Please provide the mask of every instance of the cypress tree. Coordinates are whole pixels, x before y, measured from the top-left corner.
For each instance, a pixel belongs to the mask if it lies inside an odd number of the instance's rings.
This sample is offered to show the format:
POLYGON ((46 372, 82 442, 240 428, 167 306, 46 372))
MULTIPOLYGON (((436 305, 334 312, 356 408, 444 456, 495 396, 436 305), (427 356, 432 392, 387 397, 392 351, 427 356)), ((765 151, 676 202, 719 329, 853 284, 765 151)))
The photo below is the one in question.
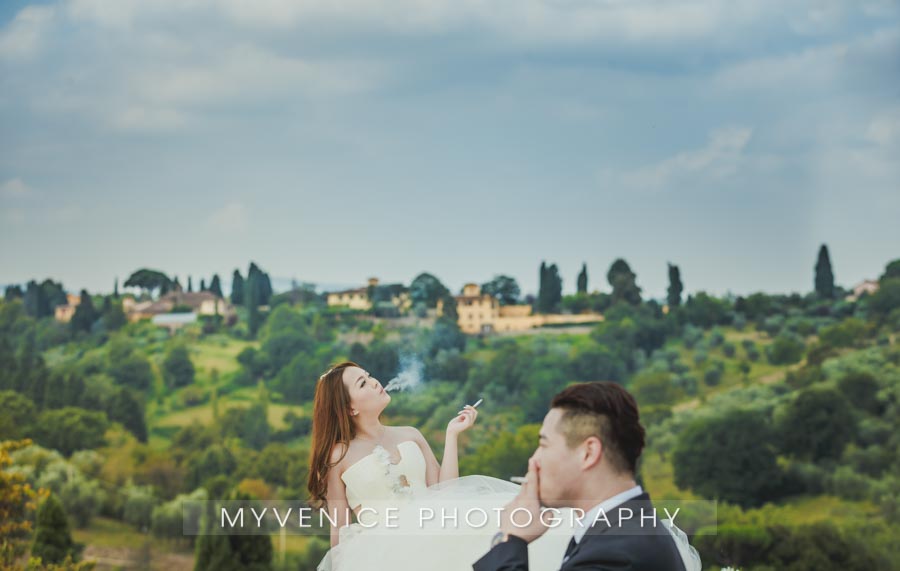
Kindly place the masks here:
POLYGON ((240 270, 235 269, 233 274, 231 292, 231 303, 234 305, 243 305, 244 301, 244 293, 245 285, 244 280, 239 271, 240 270))
POLYGON ((261 317, 259 311, 259 298, 260 290, 259 286, 260 276, 258 272, 251 271, 245 284, 243 305, 247 308, 248 314, 248 330, 251 337, 255 337, 258 330, 261 324, 261 317))
POLYGON ((60 563, 69 555, 77 556, 77 548, 71 536, 69 525, 64 509, 60 501, 55 495, 51 493, 41 504, 38 510, 36 521, 35 537, 31 552, 33 556, 40 557, 44 564, 60 563))
POLYGON ((214 274, 210 283, 209 287, 209 291, 219 297, 223 297, 219 275, 214 274))
POLYGON ((147 429, 145 418, 144 410, 140 403, 128 389, 122 388, 110 399, 107 413, 110 420, 119 422, 137 438, 141 443, 147 443, 147 429))
POLYGON ((536 311, 539 313, 545 313, 547 304, 546 300, 547 298, 547 268, 546 263, 542 260, 539 270, 539 282, 538 293, 536 301, 536 311))
POLYGON ((583 263, 581 271, 578 275, 577 280, 577 292, 579 293, 586 294, 588 289, 588 276, 586 267, 586 263, 583 263))
POLYGON ((828 249, 826 245, 822 244, 818 253, 818 257, 815 269, 815 290, 819 297, 830 299, 834 297, 834 278, 828 249))
POLYGON ((680 271, 678 266, 668 263, 668 270, 669 282, 667 299, 670 309, 680 306, 683 289, 683 285, 680 278, 680 271))
POLYGON ((76 308, 70 323, 70 327, 75 334, 80 331, 89 333, 94 323, 99 316, 93 304, 90 296, 86 290, 81 290, 80 303, 76 308))
POLYGON ((548 313, 559 312, 562 298, 562 281, 557 265, 552 263, 547 270, 547 277, 546 282, 547 293, 546 300, 548 313))

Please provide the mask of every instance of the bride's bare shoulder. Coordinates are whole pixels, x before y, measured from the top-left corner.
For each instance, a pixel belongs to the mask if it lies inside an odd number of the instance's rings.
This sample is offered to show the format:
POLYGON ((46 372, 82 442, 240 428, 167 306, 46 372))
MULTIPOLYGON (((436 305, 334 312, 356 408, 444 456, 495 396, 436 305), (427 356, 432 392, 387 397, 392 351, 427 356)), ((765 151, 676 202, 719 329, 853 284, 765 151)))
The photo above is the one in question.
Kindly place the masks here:
POLYGON ((398 427, 392 427, 396 432, 398 439, 407 440, 412 440, 418 443, 427 445, 427 442, 421 432, 415 426, 400 426, 398 427))
POLYGON ((330 465, 340 468, 345 464, 349 456, 351 456, 350 447, 346 444, 342 442, 338 442, 332 447, 330 457, 330 465))

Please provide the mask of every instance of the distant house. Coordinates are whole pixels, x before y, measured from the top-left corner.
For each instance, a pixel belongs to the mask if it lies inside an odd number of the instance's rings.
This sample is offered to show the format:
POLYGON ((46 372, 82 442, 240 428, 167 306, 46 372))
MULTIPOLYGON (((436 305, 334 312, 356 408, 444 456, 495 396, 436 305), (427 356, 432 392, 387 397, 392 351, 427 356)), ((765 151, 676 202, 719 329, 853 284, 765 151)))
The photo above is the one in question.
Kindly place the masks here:
POLYGON ((853 293, 845 297, 845 300, 850 301, 856 301, 864 294, 871 295, 877 292, 879 288, 879 282, 876 280, 869 280, 867 279, 853 287, 853 293))
POLYGON ((374 303, 390 303, 401 312, 407 311, 411 306, 411 301, 407 287, 400 284, 379 284, 379 279, 374 277, 367 280, 369 286, 327 293, 327 306, 332 307, 346 307, 352 309, 367 311, 371 310, 374 303))
MULTIPOLYGON (((462 332, 469 334, 521 331, 547 325, 572 325, 596 323, 604 320, 601 314, 581 314, 575 315, 553 314, 533 314, 532 305, 501 305, 494 296, 482 293, 478 284, 470 283, 464 286, 462 294, 454 297, 457 305, 458 324, 462 332)), ((437 315, 443 314, 443 300, 438 300, 437 315)))
POLYGON ((172 335, 178 329, 189 324, 196 323, 198 318, 197 314, 193 313, 167 313, 154 315, 150 321, 155 325, 167 328, 172 335))
POLYGON ((55 319, 60 322, 67 323, 71 320, 77 307, 80 303, 80 296, 72 294, 67 294, 67 304, 55 306, 55 319))
POLYGON ((226 300, 208 291, 194 292, 186 292, 179 290, 167 293, 155 301, 136 302, 133 297, 126 297, 123 301, 123 309, 130 321, 137 321, 143 319, 150 319, 155 323, 166 327, 171 330, 197 320, 201 316, 221 316, 225 322, 233 322, 236 318, 236 313, 232 305, 226 300), (168 317, 159 319, 158 316, 170 315, 189 315, 194 317, 173 318, 168 317))

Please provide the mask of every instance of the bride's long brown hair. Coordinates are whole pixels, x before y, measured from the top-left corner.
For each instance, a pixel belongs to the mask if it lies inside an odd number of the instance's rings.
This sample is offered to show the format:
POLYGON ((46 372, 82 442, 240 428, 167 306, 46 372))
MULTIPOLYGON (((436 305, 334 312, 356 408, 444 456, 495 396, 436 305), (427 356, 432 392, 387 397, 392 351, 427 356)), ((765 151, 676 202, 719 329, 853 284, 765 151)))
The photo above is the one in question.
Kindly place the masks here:
POLYGON ((327 482, 328 474, 331 468, 342 460, 346 454, 349 443, 356 435, 356 427, 350 416, 351 409, 349 392, 343 382, 343 370, 349 367, 360 367, 355 362, 346 361, 333 366, 320 377, 316 387, 313 406, 312 447, 307 488, 310 494, 309 504, 316 509, 326 505, 327 482), (347 445, 340 458, 334 463, 330 462, 332 450, 339 442, 347 445))

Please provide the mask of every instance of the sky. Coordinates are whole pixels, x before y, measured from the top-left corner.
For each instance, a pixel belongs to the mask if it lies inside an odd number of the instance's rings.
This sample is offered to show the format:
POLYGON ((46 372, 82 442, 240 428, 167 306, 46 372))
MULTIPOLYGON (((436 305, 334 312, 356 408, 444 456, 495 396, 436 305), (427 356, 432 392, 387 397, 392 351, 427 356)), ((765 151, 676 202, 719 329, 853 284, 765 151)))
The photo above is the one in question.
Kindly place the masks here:
POLYGON ((668 262, 678 264, 687 293, 810 292, 818 247, 828 244, 837 283, 846 287, 879 275, 900 247, 900 2, 881 0, 832 1, 480 0, 309 1, 271 0, 70 0, 30 2, 0 2, 0 285, 52 277, 71 291, 104 292, 142 266, 193 280, 243 271, 252 260, 276 279, 356 286, 371 276, 407 284, 423 270, 435 274, 452 289, 501 274, 514 276, 525 292, 536 292, 540 261, 558 264, 565 293, 573 292, 581 263, 587 263, 590 290, 610 291, 604 275, 615 258, 627 259, 647 297, 665 295, 668 262))

